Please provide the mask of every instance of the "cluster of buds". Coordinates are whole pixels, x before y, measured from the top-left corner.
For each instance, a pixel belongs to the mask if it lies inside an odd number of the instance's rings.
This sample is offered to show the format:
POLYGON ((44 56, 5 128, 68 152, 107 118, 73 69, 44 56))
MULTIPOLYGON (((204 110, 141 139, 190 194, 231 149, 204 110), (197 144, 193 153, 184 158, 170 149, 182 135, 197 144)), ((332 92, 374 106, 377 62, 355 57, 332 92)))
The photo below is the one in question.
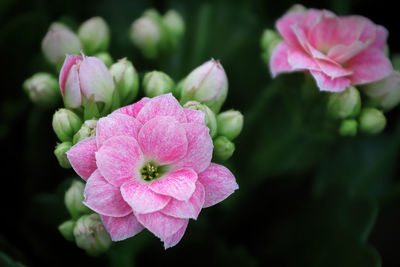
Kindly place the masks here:
POLYGON ((146 10, 143 15, 132 23, 130 30, 130 38, 133 44, 140 49, 146 58, 154 58, 163 53, 167 52, 176 48, 185 30, 185 25, 184 21, 179 13, 173 10, 171 10, 162 16, 154 9, 146 10))
POLYGON ((71 185, 70 188, 66 191, 64 199, 65 205, 72 218, 62 223, 58 228, 60 232, 68 241, 75 242, 77 246, 86 251, 89 255, 96 256, 108 250, 111 244, 111 239, 103 224, 99 215, 94 213, 83 204, 84 198, 84 191, 85 185, 82 181, 74 180, 71 185))
POLYGON ((213 139, 214 145, 214 159, 222 161, 227 160, 233 155, 235 148, 233 141, 240 133, 243 127, 243 116, 239 111, 231 110, 220 112, 221 107, 224 103, 228 93, 228 80, 224 69, 218 61, 211 59, 195 69, 191 72, 183 79, 175 85, 175 82, 165 73, 158 71, 153 71, 145 74, 142 84, 145 95, 151 97, 171 92, 179 100, 183 107, 204 112, 205 116, 205 122, 210 130, 210 135, 213 139))

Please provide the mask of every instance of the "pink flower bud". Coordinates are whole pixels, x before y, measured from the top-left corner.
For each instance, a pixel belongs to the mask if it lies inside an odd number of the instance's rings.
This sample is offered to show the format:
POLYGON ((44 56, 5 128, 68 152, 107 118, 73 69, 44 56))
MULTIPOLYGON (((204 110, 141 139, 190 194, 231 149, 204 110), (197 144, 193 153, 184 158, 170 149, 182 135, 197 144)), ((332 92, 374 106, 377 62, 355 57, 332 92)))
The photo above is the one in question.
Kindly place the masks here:
POLYGON ((103 62, 99 59, 95 57, 91 57, 72 55, 67 55, 63 66, 60 73, 59 83, 64 100, 65 106, 71 108, 76 108, 82 105, 82 97, 89 99, 93 96, 95 101, 107 103, 111 102, 114 89, 114 84, 111 75, 103 62))

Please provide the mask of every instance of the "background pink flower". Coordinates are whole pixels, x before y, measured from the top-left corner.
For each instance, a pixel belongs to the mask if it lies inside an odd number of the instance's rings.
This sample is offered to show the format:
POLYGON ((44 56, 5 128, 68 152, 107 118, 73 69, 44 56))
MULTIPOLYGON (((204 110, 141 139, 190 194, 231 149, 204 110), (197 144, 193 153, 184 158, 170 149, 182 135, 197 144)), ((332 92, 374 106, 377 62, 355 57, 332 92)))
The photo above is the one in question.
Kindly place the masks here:
POLYGON ((100 214, 106 228, 114 241, 123 240, 136 234, 146 228, 162 240, 166 248, 173 246, 179 242, 185 231, 190 218, 196 219, 202 208, 216 204, 232 194, 238 187, 234 177, 228 169, 220 165, 211 163, 213 145, 208 128, 204 125, 204 112, 188 109, 183 109, 173 95, 169 94, 150 99, 146 97, 132 105, 124 107, 98 121, 96 136, 80 142, 71 148, 67 154, 73 168, 87 183, 85 189, 85 205, 100 214))
POLYGON ((311 9, 305 11, 298 10, 288 13, 277 21, 276 26, 284 40, 276 46, 271 56, 270 69, 274 77, 282 72, 309 71, 316 81, 321 91, 341 92, 348 86, 368 83, 379 80, 389 75, 393 70, 390 62, 384 53, 384 49, 388 33, 384 27, 376 24, 363 16, 337 16, 330 11, 311 9))

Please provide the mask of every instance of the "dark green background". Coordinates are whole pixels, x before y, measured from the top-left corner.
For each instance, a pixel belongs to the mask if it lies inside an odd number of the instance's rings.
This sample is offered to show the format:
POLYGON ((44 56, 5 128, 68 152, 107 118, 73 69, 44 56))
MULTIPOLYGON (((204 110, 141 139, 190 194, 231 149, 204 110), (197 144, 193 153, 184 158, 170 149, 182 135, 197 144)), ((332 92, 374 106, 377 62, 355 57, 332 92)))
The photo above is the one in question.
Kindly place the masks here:
MULTIPOLYGON (((395 109, 388 114, 388 127, 382 135, 372 137, 360 135, 354 138, 341 138, 335 135, 336 122, 329 121, 325 115, 324 106, 326 94, 320 93, 303 74, 284 75, 272 81, 267 67, 262 60, 259 42, 262 30, 272 25, 294 2, 286 0, 274 1, 102 1, 0 0, 1 101, 0 106, 1 200, 0 265, 18 266, 16 262, 31 266, 130 266, 135 263, 140 266, 304 266, 312 267, 382 266, 400 266, 400 185, 399 181, 400 109, 395 109), (236 108, 245 113, 245 127, 242 134, 236 141, 236 151, 230 162, 226 163, 236 176, 240 189, 227 200, 217 206, 203 210, 197 222, 191 221, 184 237, 178 245, 165 252, 159 240, 147 232, 123 242, 115 243, 107 254, 99 258, 91 258, 73 244, 64 240, 55 227, 69 217, 63 205, 63 194, 74 173, 60 168, 53 154, 56 138, 51 128, 52 111, 44 111, 32 105, 22 90, 21 83, 37 71, 53 71, 41 56, 40 43, 52 21, 61 20, 76 29, 80 22, 99 14, 110 24, 112 36, 110 52, 115 59, 127 56, 141 72, 160 68, 177 80, 211 57, 221 60, 229 79, 229 97, 223 109, 236 108), (181 46, 174 54, 153 61, 145 60, 130 43, 127 35, 130 23, 150 7, 155 7, 162 13, 173 7, 185 17, 187 28, 181 46)), ((339 14, 361 14, 388 28, 390 32, 389 44, 392 52, 399 52, 398 8, 386 1, 339 0, 303 1, 304 6, 329 9, 339 14)))

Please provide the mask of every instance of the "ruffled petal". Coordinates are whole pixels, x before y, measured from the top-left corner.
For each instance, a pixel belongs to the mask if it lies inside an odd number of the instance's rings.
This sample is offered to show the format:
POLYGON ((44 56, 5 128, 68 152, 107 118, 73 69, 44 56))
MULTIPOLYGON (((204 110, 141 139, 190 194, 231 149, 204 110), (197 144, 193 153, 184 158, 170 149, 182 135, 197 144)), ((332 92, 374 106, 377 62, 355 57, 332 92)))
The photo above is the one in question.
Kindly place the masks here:
POLYGON ((150 99, 151 98, 145 97, 139 101, 135 103, 118 109, 113 112, 114 113, 122 113, 130 116, 136 118, 138 114, 142 108, 150 99))
POLYGON ((275 48, 271 55, 269 66, 272 76, 275 77, 279 74, 282 73, 287 72, 291 72, 292 68, 288 61, 288 55, 291 50, 293 50, 289 45, 284 42, 280 42, 275 48))
POLYGON ((346 89, 351 83, 350 79, 349 78, 341 77, 333 79, 322 72, 316 71, 312 71, 310 72, 316 81, 318 86, 321 91, 340 92, 346 89))
POLYGON ((168 237, 163 240, 164 242, 164 248, 166 249, 175 246, 182 238, 185 232, 188 225, 189 220, 186 220, 185 224, 174 234, 172 236, 168 237))
POLYGON ((66 153, 69 161, 72 167, 79 176, 85 180, 87 180, 91 175, 97 168, 95 154, 97 150, 96 140, 93 136, 92 138, 88 138, 81 141, 75 145, 71 147, 71 149, 66 153))
POLYGON ((384 51, 387 40, 389 34, 387 29, 384 27, 380 25, 379 25, 377 26, 376 27, 376 33, 375 38, 373 42, 370 47, 373 48, 375 48, 381 51, 384 51))
POLYGON ((139 222, 136 217, 133 213, 123 217, 113 217, 105 216, 101 215, 101 219, 113 242, 114 241, 121 241, 131 237, 141 232, 144 228, 139 222))
POLYGON ((188 123, 195 123, 205 125, 205 116, 204 112, 198 110, 188 109, 184 109, 188 123))
POLYGON ((235 191, 238 187, 235 178, 231 172, 224 166, 213 163, 211 163, 209 167, 203 172, 199 174, 199 178, 198 181, 204 186, 205 192, 205 197, 204 208, 214 205, 220 202, 225 199, 235 191))

